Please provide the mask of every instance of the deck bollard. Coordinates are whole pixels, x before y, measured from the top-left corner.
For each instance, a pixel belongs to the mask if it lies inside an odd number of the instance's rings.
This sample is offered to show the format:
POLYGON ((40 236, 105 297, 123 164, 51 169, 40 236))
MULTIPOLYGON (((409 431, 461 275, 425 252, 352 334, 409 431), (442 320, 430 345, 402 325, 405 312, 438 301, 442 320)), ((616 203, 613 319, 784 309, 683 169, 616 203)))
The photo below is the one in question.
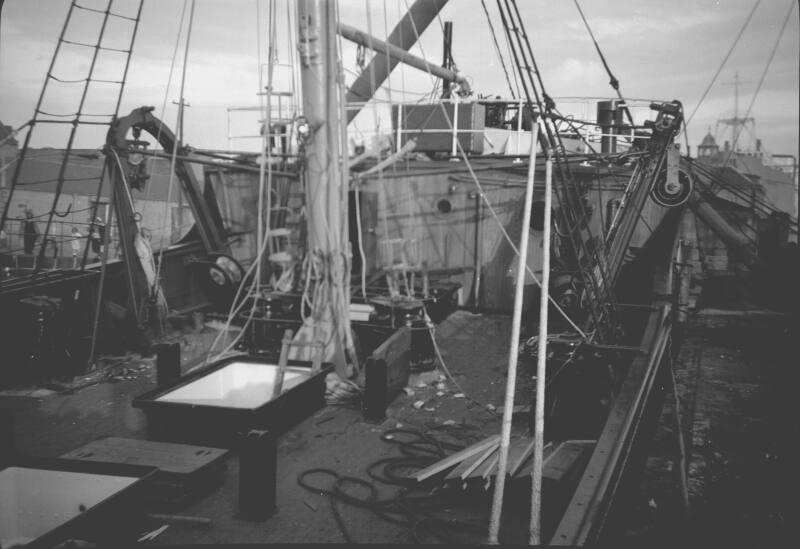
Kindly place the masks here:
POLYGON ((243 436, 239 458, 239 502, 238 517, 247 520, 262 521, 273 515, 276 511, 277 441, 275 436, 268 431, 252 430, 243 436))
POLYGON ((376 359, 369 357, 365 365, 365 388, 362 407, 363 416, 365 421, 371 423, 380 423, 384 421, 386 417, 386 410, 388 402, 388 376, 387 365, 385 361, 381 359, 376 359))
POLYGON ((155 346, 157 358, 156 361, 156 370, 157 386, 164 387, 172 384, 179 380, 181 375, 181 354, 180 345, 177 341, 172 343, 162 343, 155 346))

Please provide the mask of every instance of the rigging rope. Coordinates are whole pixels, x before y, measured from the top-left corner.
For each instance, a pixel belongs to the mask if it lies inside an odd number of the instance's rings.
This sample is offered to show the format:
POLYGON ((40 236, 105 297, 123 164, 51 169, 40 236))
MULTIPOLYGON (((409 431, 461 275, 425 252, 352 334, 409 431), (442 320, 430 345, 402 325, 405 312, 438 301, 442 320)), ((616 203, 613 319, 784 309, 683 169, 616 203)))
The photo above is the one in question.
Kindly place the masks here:
MULTIPOLYGON (((582 10, 578 1, 579 0, 574 0, 574 3, 579 12, 585 26, 593 42, 602 63, 610 79, 609 83, 616 92, 621 102, 625 103, 625 100, 620 90, 619 82, 612 72, 606 60, 582 10)), ((623 109, 627 116, 629 123, 633 126, 635 125, 630 112, 627 107, 623 109)))
MULTIPOLYGON (((166 199, 164 203, 164 213, 162 221, 161 234, 161 238, 159 244, 159 258, 156 267, 156 279, 160 278, 161 266, 163 262, 164 244, 164 239, 166 232, 166 221, 168 217, 171 196, 174 183, 176 158, 178 145, 177 140, 173 146, 166 199)), ((173 51, 167 83, 161 109, 160 120, 163 120, 168 98, 182 32, 183 22, 185 18, 187 4, 187 0, 184 0, 181 15, 180 23, 173 51)), ((185 69, 188 53, 189 39, 193 22, 194 0, 192 0, 192 11, 188 23, 188 30, 186 48, 186 53, 184 57, 184 68, 181 86, 181 99, 183 96, 183 81, 185 78, 185 69)), ((158 130, 155 141, 159 142, 164 124, 160 124, 158 130)), ((145 200, 149 199, 149 195, 152 185, 148 185, 145 194, 145 200)), ((157 152, 155 147, 152 152, 152 158, 155 162, 157 152)))
POLYGON ((262 77, 261 64, 260 2, 256 2, 257 48, 259 92, 259 106, 261 113, 261 119, 265 121, 264 129, 261 133, 261 151, 260 155, 256 234, 257 238, 257 252, 253 262, 249 266, 237 289, 224 325, 212 342, 205 363, 220 359, 231 352, 246 332, 254 317, 260 293, 261 278, 261 269, 264 255, 269 246, 269 232, 271 224, 273 182, 271 146, 271 102, 272 80, 277 22, 275 0, 270 0, 268 7, 268 27, 270 36, 268 50, 268 83, 265 103, 263 92, 264 88, 262 77), (244 324, 234 338, 218 353, 212 357, 211 352, 215 349, 221 338, 227 334, 233 321, 251 297, 251 306, 244 324), (250 281, 246 291, 242 292, 249 279, 250 281), (264 209, 264 198, 266 194, 266 213, 264 209))
MULTIPOLYGON (((519 249, 515 244, 510 236, 504 226, 482 186, 462 145, 460 140, 456 139, 457 148, 474 183, 483 200, 486 204, 490 213, 496 222, 499 230, 518 258, 521 256, 519 249)), ((559 313, 583 339, 588 339, 587 334, 582 330, 576 324, 559 305, 551 295, 549 297, 550 302, 559 313)), ((443 117, 447 124, 448 128, 452 131, 454 127, 452 120, 441 101, 439 104, 443 117)), ((541 288, 541 282, 530 267, 526 263, 526 271, 532 278, 537 285, 541 288)), ((427 59, 421 43, 419 43, 420 36, 412 19, 412 28, 418 41, 423 59, 427 59)), ((428 68, 427 71, 433 80, 432 74, 428 68)))
MULTIPOLYGON (((756 0, 750 12, 728 51, 714 75, 704 91, 700 99, 688 119, 685 119, 685 126, 687 126, 691 121, 708 94, 729 58, 748 25, 753 15, 760 4, 761 0, 756 0)), ((686 127, 684 127, 684 133, 687 134, 686 127)))
POLYGON ((605 270, 605 263, 597 246, 588 247, 580 232, 588 229, 588 218, 580 194, 582 190, 577 187, 566 159, 565 148, 560 136, 549 116, 555 107, 555 103, 547 93, 531 46, 523 25, 520 12, 515 0, 496 0, 508 41, 512 42, 512 32, 516 37, 517 47, 512 46, 512 52, 529 105, 535 101, 539 111, 546 117, 538 136, 543 148, 552 148, 559 173, 562 192, 556 193, 559 208, 563 215, 566 232, 562 236, 568 237, 577 272, 584 284, 592 320, 596 326, 600 325, 605 312, 610 310, 606 305, 612 298, 605 270), (594 262, 593 271, 587 273, 582 264, 582 258, 593 258, 594 262), (529 82, 524 79, 527 73, 529 82), (599 276, 595 277, 594 272, 598 272, 599 276))
POLYGON ((498 59, 501 63, 507 84, 508 84, 512 99, 517 99, 514 91, 505 62, 503 58, 492 21, 487 7, 484 0, 481 0, 482 7, 486 16, 490 31, 492 36, 493 42, 498 59))
MULTIPOLYGON (((771 51, 761 75, 755 91, 749 105, 743 118, 747 119, 757 98, 770 66, 790 18, 791 13, 794 9, 795 5, 795 0, 789 0, 789 8, 787 12, 780 31, 771 51)), ((741 134, 741 131, 735 135, 734 140, 726 158, 722 165, 723 169, 727 165, 733 153, 736 149, 736 145, 741 134)))

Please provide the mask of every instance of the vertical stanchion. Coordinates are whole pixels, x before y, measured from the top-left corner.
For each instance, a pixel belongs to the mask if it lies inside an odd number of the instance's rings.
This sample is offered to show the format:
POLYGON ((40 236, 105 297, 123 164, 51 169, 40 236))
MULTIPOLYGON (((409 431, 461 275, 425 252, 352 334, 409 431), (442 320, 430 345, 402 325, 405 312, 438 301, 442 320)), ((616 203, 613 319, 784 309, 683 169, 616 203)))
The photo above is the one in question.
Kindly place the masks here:
POLYGON ((363 402, 363 410, 364 420, 369 423, 382 423, 386 418, 386 410, 388 398, 388 387, 387 389, 388 378, 387 363, 382 359, 375 359, 371 357, 367 359, 365 367, 365 388, 363 402))
POLYGON ((457 141, 458 137, 459 108, 458 94, 454 94, 451 99, 451 103, 453 106, 453 128, 451 144, 451 160, 458 160, 458 145, 457 141))
MULTIPOLYGON (((523 213, 516 280, 515 297, 512 321, 512 331, 509 346, 509 360, 499 455, 498 467, 492 505, 488 540, 489 544, 499 544, 498 540, 506 475, 516 379, 516 373, 519 351, 519 339, 522 309, 522 304, 527 263, 527 256, 531 210, 536 164, 536 140, 532 138, 529 162, 529 167, 523 213)), ((538 127, 539 121, 537 117, 534 127, 534 135, 538 135, 538 127)))
POLYGON ((543 457, 544 403, 545 397, 548 319, 550 255, 552 193, 552 159, 548 150, 545 167, 545 205, 544 210, 543 257, 539 322, 538 351, 534 429, 534 445, 531 492, 531 513, 529 531, 529 545, 541 545, 541 500, 543 457))
MULTIPOLYGON (((522 127, 523 105, 521 97, 518 106, 517 120, 516 137, 516 141, 515 154, 519 156, 520 150, 520 144, 522 127)), ((536 134, 532 133, 532 141, 536 141, 536 134)))
POLYGON ((246 520, 261 521, 272 515, 276 509, 277 443, 276 438, 268 431, 251 430, 243 437, 239 459, 239 517, 246 520))
POLYGON ((158 387, 164 387, 170 385, 178 380, 181 375, 181 371, 180 344, 176 342, 171 343, 163 343, 155 345, 156 357, 156 377, 158 387))
POLYGON ((403 104, 398 102, 397 107, 397 118, 396 139, 395 150, 396 152, 400 150, 402 146, 402 118, 403 104))

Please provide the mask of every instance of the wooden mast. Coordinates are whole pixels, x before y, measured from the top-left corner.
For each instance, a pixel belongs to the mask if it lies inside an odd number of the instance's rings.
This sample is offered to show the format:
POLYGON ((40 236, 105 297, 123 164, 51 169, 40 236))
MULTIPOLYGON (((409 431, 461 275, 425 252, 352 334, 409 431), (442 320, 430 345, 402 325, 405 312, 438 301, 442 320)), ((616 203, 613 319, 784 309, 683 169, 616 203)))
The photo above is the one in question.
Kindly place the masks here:
POLYGON ((298 12, 298 45, 303 95, 303 113, 307 123, 303 146, 305 156, 304 169, 308 235, 307 262, 307 296, 311 298, 311 313, 298 332, 296 339, 309 345, 293 347, 295 358, 310 360, 315 352, 312 344, 324 344, 323 359, 334 362, 339 377, 347 377, 348 372, 344 352, 345 346, 349 347, 349 318, 347 309, 340 298, 342 284, 350 284, 345 278, 348 252, 342 243, 347 241, 346 211, 342 185, 347 183, 342 176, 342 145, 339 125, 341 109, 338 82, 338 66, 336 36, 336 2, 321 0, 300 0, 297 5, 298 12))

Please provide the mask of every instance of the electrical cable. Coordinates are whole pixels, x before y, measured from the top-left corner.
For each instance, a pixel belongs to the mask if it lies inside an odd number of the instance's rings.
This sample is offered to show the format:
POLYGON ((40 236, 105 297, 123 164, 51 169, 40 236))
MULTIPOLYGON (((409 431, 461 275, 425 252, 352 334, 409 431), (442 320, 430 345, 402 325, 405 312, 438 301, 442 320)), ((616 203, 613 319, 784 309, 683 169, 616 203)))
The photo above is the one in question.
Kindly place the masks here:
MULTIPOLYGON (((415 491, 422 489, 413 478, 400 474, 400 470, 418 470, 445 458, 448 452, 454 452, 465 448, 464 443, 450 442, 433 436, 434 428, 423 430, 399 428, 384 431, 380 437, 383 442, 396 446, 400 452, 401 456, 381 458, 367 466, 366 473, 373 480, 389 486, 397 486, 401 489, 391 497, 381 498, 377 488, 373 483, 358 477, 341 475, 332 469, 323 467, 308 469, 297 476, 297 484, 307 491, 328 497, 335 522, 346 542, 351 543, 357 542, 345 523, 339 505, 344 504, 367 511, 387 523, 404 528, 414 542, 421 543, 422 526, 444 542, 455 542, 457 537, 444 533, 442 529, 451 529, 457 533, 468 532, 478 538, 484 529, 483 525, 439 517, 436 513, 452 507, 453 501, 436 491, 415 495, 415 491), (328 476, 332 479, 328 486, 312 483, 310 477, 328 476), (364 493, 360 496, 353 493, 353 486, 364 493)), ((445 434, 458 438, 462 430, 457 426, 445 434)))

